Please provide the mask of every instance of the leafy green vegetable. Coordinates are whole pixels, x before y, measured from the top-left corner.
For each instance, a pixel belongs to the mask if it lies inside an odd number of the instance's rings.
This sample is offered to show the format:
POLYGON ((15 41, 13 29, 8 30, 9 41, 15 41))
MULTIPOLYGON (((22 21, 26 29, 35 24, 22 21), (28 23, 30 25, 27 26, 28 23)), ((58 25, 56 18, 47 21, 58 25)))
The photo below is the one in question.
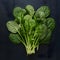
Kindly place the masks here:
POLYGON ((27 5, 26 8, 27 12, 32 16, 33 16, 35 12, 33 6, 31 5, 27 5))
POLYGON ((13 43, 18 44, 20 43, 20 38, 18 34, 12 34, 12 32, 9 36, 10 39, 13 43))
POLYGON ((11 41, 16 44, 22 43, 25 47, 26 49, 27 54, 31 54, 35 53, 35 49, 39 50, 38 49, 40 44, 49 44, 50 39, 53 31, 55 27, 55 22, 54 18, 48 16, 50 16, 50 10, 48 6, 41 6, 41 7, 36 10, 38 11, 35 11, 33 6, 31 5, 27 5, 25 8, 25 9, 18 7, 14 8, 13 13, 14 17, 15 17, 13 21, 8 21, 6 25, 9 31, 11 32, 9 36, 10 41, 11 41))
POLYGON ((26 14, 26 10, 19 7, 16 7, 15 9, 14 7, 13 14, 15 17, 16 19, 17 17, 17 22, 21 23, 22 17, 23 19, 24 14, 26 14))
POLYGON ((40 24, 40 25, 36 27, 35 33, 34 36, 37 37, 39 36, 41 40, 42 39, 45 37, 45 36, 47 32, 47 26, 44 24, 40 24))
POLYGON ((37 10, 35 15, 37 16, 35 17, 45 18, 43 17, 48 17, 50 14, 50 10, 48 6, 42 6, 37 10))
POLYGON ((30 15, 25 15, 24 18, 25 23, 24 24, 27 32, 35 26, 36 24, 35 20, 33 19, 32 18, 30 15))
POLYGON ((17 33, 19 28, 18 24, 16 22, 12 21, 8 21, 6 25, 7 25, 8 30, 13 33, 17 33))
POLYGON ((55 27, 55 22, 53 18, 47 18, 47 25, 49 29, 53 30, 55 27))

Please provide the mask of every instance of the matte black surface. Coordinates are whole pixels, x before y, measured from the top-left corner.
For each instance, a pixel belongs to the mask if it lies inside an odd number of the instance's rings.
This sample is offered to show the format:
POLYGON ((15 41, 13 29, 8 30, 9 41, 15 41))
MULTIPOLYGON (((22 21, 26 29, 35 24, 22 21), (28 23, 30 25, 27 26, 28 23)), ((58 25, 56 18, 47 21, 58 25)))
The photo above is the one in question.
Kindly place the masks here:
MULTIPOLYGON (((59 8, 60 4, 60 2, 59 4, 60 0, 0 0, 0 60, 56 60, 56 48, 58 51, 58 53, 59 55, 57 55, 60 56, 60 55, 59 53, 60 53, 60 48, 59 50, 60 44, 60 42, 58 42, 60 39, 59 34, 60 36, 60 31, 59 33, 60 29, 60 19, 59 21, 60 17, 59 18, 60 11, 59 13, 60 9, 60 6, 59 8), (8 37, 9 33, 6 27, 6 22, 9 20, 13 20, 13 17, 12 12, 14 7, 19 6, 23 8, 27 5, 28 4, 29 4, 33 5, 35 9, 39 8, 41 5, 48 5, 50 7, 51 11, 51 16, 55 18, 56 24, 56 28, 51 40, 51 43, 47 46, 48 45, 44 45, 40 46, 40 48, 37 53, 37 50, 35 55, 27 56, 26 53, 24 46, 22 44, 18 45, 14 45, 14 44, 10 42, 8 37)), ((60 58, 58 59, 57 60, 60 60, 60 58)))

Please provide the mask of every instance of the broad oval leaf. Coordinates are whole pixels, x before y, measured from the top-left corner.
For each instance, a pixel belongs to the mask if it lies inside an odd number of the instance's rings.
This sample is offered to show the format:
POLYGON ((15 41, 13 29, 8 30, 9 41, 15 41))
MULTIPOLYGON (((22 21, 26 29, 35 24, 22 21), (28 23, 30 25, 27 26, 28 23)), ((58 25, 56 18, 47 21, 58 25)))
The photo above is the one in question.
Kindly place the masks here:
POLYGON ((49 44, 52 33, 53 32, 49 29, 48 28, 47 34, 43 40, 42 42, 41 40, 41 44, 49 44))
POLYGON ((19 25, 14 21, 8 21, 6 25, 7 25, 8 30, 13 33, 17 33, 18 29, 19 29, 19 25))
POLYGON ((29 20, 33 18, 29 15, 25 15, 24 18, 24 20, 29 20))
POLYGON ((40 25, 36 27, 35 34, 33 35, 37 36, 41 37, 39 38, 42 39, 46 36, 47 30, 47 26, 44 24, 40 24, 40 25))
POLYGON ((15 7, 17 8, 14 8, 13 13, 14 17, 18 19, 17 20, 19 19, 20 21, 19 22, 21 22, 21 20, 22 20, 24 15, 26 12, 26 10, 19 7, 15 7))
POLYGON ((26 15, 24 18, 25 24, 24 24, 27 31, 32 30, 32 29, 36 24, 35 20, 33 19, 32 18, 30 15, 26 15))
POLYGON ((50 14, 50 10, 48 6, 42 6, 37 10, 35 15, 37 16, 35 17, 41 17, 39 18, 48 17, 50 14))
POLYGON ((55 27, 55 20, 54 19, 50 17, 51 18, 47 18, 47 25, 49 29, 53 30, 55 27))
POLYGON ((33 16, 35 12, 33 6, 32 5, 28 5, 27 4, 26 9, 31 16, 33 16))
POLYGON ((33 18, 29 15, 25 15, 24 18, 25 24, 24 22, 25 29, 28 33, 29 30, 29 20, 33 18))
POLYGON ((21 9, 20 7, 16 7, 15 9, 14 7, 13 14, 16 18, 19 14, 21 9))
POLYGON ((34 19, 30 19, 32 20, 29 20, 29 25, 31 29, 36 26, 36 23, 34 19))
POLYGON ((16 44, 19 44, 20 42, 20 38, 18 34, 12 34, 12 32, 9 36, 10 41, 16 44))
POLYGON ((14 7, 13 14, 15 17, 19 16, 20 13, 25 14, 26 12, 26 10, 19 7, 16 7, 15 9, 14 7))

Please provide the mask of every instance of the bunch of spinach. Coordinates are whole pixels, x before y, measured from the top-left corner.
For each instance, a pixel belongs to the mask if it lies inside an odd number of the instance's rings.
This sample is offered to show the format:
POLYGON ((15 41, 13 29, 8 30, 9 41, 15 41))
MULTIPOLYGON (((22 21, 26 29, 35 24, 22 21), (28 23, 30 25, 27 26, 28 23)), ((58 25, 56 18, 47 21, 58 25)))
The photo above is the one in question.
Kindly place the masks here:
POLYGON ((39 50, 38 49, 39 45, 42 44, 48 44, 50 40, 51 36, 52 33, 55 27, 55 22, 53 18, 48 16, 50 16, 50 10, 48 6, 41 6, 41 7, 36 10, 38 11, 35 11, 33 6, 32 5, 28 5, 24 8, 26 9, 24 9, 20 7, 15 7, 13 11, 13 14, 15 18, 13 19, 15 20, 8 21, 6 24, 6 25, 8 29, 11 33, 10 33, 9 37, 12 42, 16 44, 20 44, 21 43, 25 46, 27 54, 31 54, 35 53, 35 49, 39 50))

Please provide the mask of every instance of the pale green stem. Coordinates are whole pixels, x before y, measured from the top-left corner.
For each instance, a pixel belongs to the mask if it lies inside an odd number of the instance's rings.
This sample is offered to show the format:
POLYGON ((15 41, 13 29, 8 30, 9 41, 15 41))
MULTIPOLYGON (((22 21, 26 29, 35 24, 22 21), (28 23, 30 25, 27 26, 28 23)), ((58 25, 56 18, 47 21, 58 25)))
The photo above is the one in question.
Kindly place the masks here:
POLYGON ((18 30, 18 34, 21 36, 22 40, 19 40, 26 46, 25 42, 19 31, 18 30))

